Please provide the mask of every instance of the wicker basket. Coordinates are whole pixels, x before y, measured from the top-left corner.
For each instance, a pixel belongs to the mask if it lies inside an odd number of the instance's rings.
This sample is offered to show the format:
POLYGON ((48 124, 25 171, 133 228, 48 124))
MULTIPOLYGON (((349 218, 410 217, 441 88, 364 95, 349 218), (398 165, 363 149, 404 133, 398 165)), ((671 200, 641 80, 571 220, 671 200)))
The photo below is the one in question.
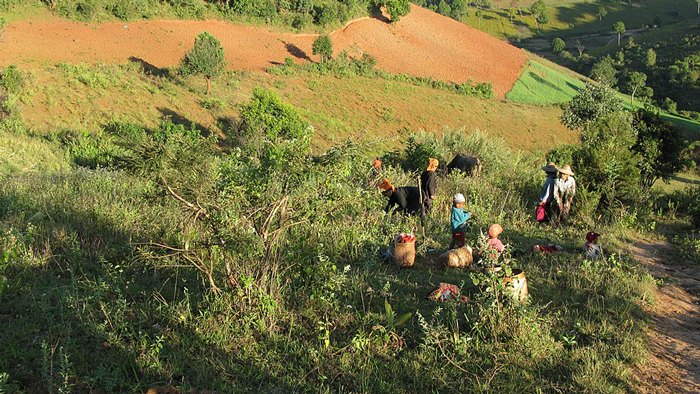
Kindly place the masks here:
POLYGON ((391 253, 392 259, 395 263, 401 267, 413 267, 415 263, 415 258, 416 254, 415 243, 392 243, 391 253))

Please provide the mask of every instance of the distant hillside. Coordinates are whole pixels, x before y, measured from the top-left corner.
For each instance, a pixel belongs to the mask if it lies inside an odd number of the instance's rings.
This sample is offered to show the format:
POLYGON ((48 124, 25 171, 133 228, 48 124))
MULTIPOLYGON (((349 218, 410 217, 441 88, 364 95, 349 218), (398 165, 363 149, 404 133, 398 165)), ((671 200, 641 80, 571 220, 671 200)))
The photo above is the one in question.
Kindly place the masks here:
MULTIPOLYGON (((175 66, 192 44, 196 35, 203 31, 208 31, 220 39, 226 50, 230 70, 263 70, 291 55, 300 62, 312 60, 311 44, 317 35, 310 34, 275 33, 268 29, 212 20, 202 21, 166 20, 140 21, 131 23, 113 22, 101 24, 84 24, 47 16, 47 18, 20 21, 7 25, 0 47, 0 67, 12 64, 35 67, 62 62, 113 63, 125 63, 131 59, 160 68, 175 66)), ((427 77, 454 82, 463 82, 471 79, 477 82, 492 82, 497 97, 504 97, 516 81, 527 58, 521 50, 468 26, 414 5, 411 13, 393 25, 375 18, 362 18, 331 34, 337 53, 344 49, 352 53, 368 53, 377 58, 379 67, 393 73, 427 77)))

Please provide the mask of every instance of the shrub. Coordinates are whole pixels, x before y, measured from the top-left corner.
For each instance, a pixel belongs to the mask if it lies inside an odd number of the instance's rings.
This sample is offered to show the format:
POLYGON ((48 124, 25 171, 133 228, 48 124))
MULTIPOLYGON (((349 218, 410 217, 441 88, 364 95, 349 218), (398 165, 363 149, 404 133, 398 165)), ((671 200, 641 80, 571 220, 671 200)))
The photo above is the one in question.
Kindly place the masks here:
POLYGON ((657 113, 645 110, 639 110, 633 116, 633 126, 637 134, 636 141, 632 149, 640 155, 639 167, 641 172, 641 183, 646 189, 650 189, 659 178, 666 180, 682 169, 687 161, 682 156, 685 146, 680 129, 664 119, 657 113))
POLYGON ((605 87, 587 83, 585 88, 578 93, 572 100, 563 106, 562 123, 570 129, 580 129, 591 123, 595 123, 600 119, 611 113, 620 112, 623 110, 622 103, 614 91, 605 87))
POLYGON ((411 6, 409 0, 388 0, 385 4, 387 12, 390 16, 391 22, 394 23, 399 21, 401 17, 407 15, 410 11, 411 6))
POLYGON ((321 62, 326 62, 332 58, 332 53, 333 51, 331 39, 328 35, 322 35, 315 39, 312 45, 312 50, 314 55, 321 55, 321 62))
POLYGON ((24 84, 24 78, 22 74, 16 66, 12 65, 4 69, 0 75, 0 85, 7 93, 12 94, 19 94, 24 84))
POLYGON ((553 39, 551 45, 553 53, 558 54, 562 52, 565 48, 566 47, 566 43, 562 39, 557 37, 558 38, 553 39))
POLYGON ((282 102, 278 95, 268 90, 256 88, 250 101, 241 107, 241 122, 238 132, 239 142, 246 155, 251 155, 259 159, 263 167, 270 170, 280 170, 307 156, 309 151, 313 128, 309 123, 302 119, 293 107, 282 102))

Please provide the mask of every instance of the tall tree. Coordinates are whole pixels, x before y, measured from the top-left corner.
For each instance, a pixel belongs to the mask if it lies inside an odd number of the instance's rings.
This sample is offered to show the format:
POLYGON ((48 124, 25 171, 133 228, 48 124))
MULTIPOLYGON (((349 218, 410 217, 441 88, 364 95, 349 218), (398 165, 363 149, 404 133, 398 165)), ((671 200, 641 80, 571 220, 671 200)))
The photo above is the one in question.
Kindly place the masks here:
POLYGON ((599 21, 602 22, 602 18, 606 16, 608 12, 606 8, 605 7, 601 5, 600 7, 599 5, 597 12, 597 16, 599 17, 599 21))
POLYGON ((513 21, 517 16, 518 12, 516 8, 509 8, 507 12, 507 14, 509 17, 510 21, 510 25, 513 26, 513 21))
POLYGON ((645 88, 646 86, 647 75, 643 73, 639 72, 632 72, 627 83, 627 87, 631 94, 631 105, 633 105, 636 93, 640 90, 645 88))
POLYGON ((621 36, 626 30, 625 25, 622 21, 617 21, 613 26, 613 31, 617 33, 618 33, 618 46, 620 46, 621 36))
POLYGON ((639 164, 641 175, 641 185, 649 190, 659 178, 667 180, 684 167, 686 160, 682 152, 687 145, 683 140, 680 130, 674 125, 665 120, 657 113, 639 109, 633 116, 633 126, 637 134, 637 140, 632 149, 640 155, 642 159, 639 164))
POLYGON ((530 6, 529 10, 533 16, 538 27, 539 28, 541 21, 545 19, 548 21, 548 16, 546 16, 547 7, 545 2, 542 0, 538 0, 530 6))
POLYGON ((595 80, 604 86, 611 87, 615 86, 617 82, 616 76, 617 72, 613 60, 608 54, 599 61, 593 65, 591 72, 591 78, 595 80))
POLYGON ((181 62, 181 68, 185 74, 203 75, 207 81, 207 90, 206 94, 209 95, 211 91, 211 79, 219 75, 226 66, 224 50, 219 40, 215 37, 207 32, 203 32, 195 38, 194 47, 185 56, 181 62))

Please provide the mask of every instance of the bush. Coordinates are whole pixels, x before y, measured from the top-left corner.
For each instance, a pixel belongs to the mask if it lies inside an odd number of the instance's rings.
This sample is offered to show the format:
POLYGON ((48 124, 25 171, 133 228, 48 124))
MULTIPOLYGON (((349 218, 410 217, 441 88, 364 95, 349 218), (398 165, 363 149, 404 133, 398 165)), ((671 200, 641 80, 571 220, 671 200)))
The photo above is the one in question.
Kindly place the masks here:
POLYGON ((328 35, 322 35, 315 39, 312 45, 312 50, 314 55, 321 55, 321 62, 326 62, 332 58, 333 49, 332 46, 332 41, 328 35))
POLYGON ((241 107, 241 123, 238 130, 238 141, 246 155, 253 156, 259 159, 263 167, 267 170, 280 170, 306 157, 309 153, 310 144, 313 133, 313 128, 309 123, 302 119, 293 107, 282 102, 278 95, 268 90, 256 88, 250 101, 241 107))
POLYGON ((385 4, 387 11, 390 16, 391 22, 394 23, 399 21, 401 17, 407 15, 410 11, 411 6, 409 0, 388 0, 385 4))
POLYGON ((7 93, 12 94, 20 94, 24 83, 24 78, 22 74, 16 66, 12 65, 4 69, 0 75, 0 85, 7 93))
POLYGON ((556 38, 552 41, 551 45, 553 53, 558 54, 562 52, 565 49, 566 45, 564 41, 560 38, 556 38))

